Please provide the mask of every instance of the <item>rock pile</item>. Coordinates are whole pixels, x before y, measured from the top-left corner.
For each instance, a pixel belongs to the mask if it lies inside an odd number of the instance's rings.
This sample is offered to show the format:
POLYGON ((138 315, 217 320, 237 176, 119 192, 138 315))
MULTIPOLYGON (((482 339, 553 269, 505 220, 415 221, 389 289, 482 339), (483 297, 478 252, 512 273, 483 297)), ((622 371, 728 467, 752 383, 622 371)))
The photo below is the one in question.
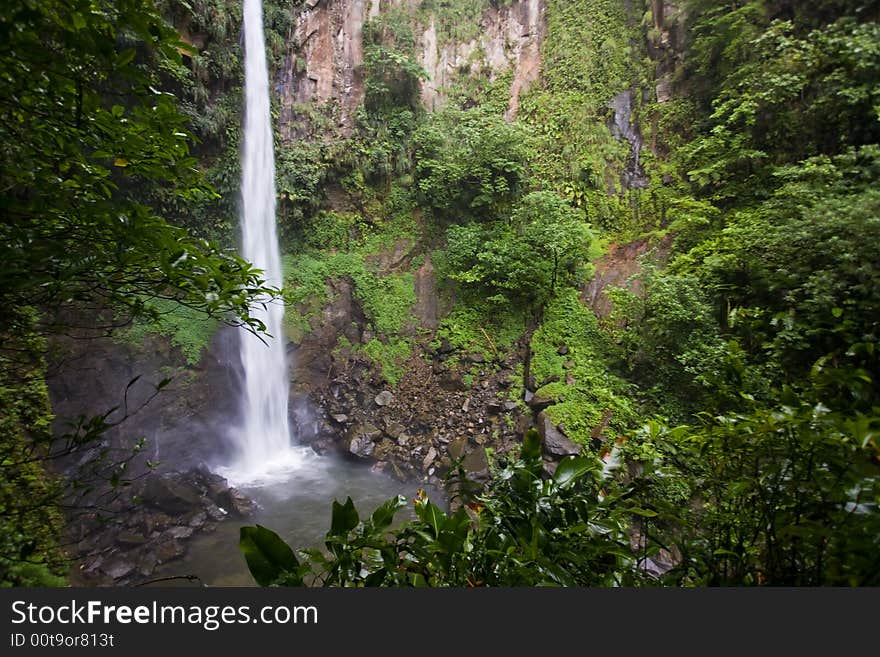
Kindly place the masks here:
POLYGON ((151 474, 139 480, 100 511, 92 511, 79 515, 70 526, 71 538, 76 543, 80 564, 79 572, 72 575, 74 583, 93 585, 131 585, 149 580, 157 566, 183 556, 186 550, 186 541, 199 532, 210 531, 223 519, 248 517, 256 510, 252 502, 227 484, 226 480, 202 467, 183 473, 151 474))

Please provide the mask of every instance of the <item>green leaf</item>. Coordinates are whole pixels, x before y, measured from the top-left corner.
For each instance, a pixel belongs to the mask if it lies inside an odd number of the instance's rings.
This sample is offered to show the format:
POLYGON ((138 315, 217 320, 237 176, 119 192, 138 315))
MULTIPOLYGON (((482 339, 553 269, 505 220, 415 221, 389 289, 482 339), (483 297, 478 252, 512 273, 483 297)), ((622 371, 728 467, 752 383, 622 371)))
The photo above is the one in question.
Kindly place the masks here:
POLYGON ((408 577, 410 581, 411 586, 420 588, 427 587, 428 583, 424 577, 421 573, 410 573, 408 577))
POLYGON ((430 526, 434 534, 434 538, 438 537, 447 517, 445 513, 435 505, 429 501, 417 503, 415 507, 416 513, 420 520, 430 526))
POLYGON ((542 440, 540 435, 535 429, 531 429, 524 435, 524 442, 522 451, 522 455, 525 460, 531 460, 540 459, 541 455, 542 440))
POLYGON ((407 505, 407 500, 403 495, 399 495, 384 503, 375 510, 371 516, 371 522, 376 529, 382 529, 390 525, 397 511, 403 508, 407 505))
POLYGON ((554 474, 553 478, 556 484, 562 487, 572 484, 585 475, 594 469, 594 462, 590 459, 583 457, 572 457, 561 460, 554 474))
POLYGON ((133 48, 129 48, 122 51, 117 55, 116 62, 117 67, 121 68, 129 64, 134 58, 136 54, 136 50, 133 48))
POLYGON ((359 521, 359 517, 352 500, 349 496, 343 506, 334 500, 332 508, 332 513, 331 528, 328 536, 346 536, 348 532, 355 528, 359 521))
POLYGON ((283 578, 288 583, 303 586, 302 578, 298 573, 300 564, 291 548, 274 532, 259 525, 253 527, 247 526, 241 528, 240 535, 239 547, 245 558, 249 569, 257 583, 262 586, 271 586, 283 578))

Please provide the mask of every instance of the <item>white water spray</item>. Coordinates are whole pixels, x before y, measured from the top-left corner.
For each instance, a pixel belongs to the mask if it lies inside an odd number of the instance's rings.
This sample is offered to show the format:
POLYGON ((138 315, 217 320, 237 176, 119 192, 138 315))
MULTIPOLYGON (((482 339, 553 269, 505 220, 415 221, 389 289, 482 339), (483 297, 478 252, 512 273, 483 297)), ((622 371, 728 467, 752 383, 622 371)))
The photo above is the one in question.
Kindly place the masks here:
MULTIPOLYGON (((304 450, 292 447, 288 413, 289 380, 283 334, 283 303, 279 300, 269 303, 260 298, 251 307, 251 314, 265 323, 269 334, 262 339, 242 331, 240 349, 244 375, 241 425, 233 430, 233 439, 238 450, 235 462, 221 472, 235 485, 256 484, 273 479, 299 466, 304 457, 304 450)), ((282 287, 282 274, 275 216, 275 207, 273 134, 271 123, 268 75, 260 0, 244 0, 245 72, 245 90, 246 98, 242 171, 241 217, 244 257, 263 271, 266 285, 282 287)))

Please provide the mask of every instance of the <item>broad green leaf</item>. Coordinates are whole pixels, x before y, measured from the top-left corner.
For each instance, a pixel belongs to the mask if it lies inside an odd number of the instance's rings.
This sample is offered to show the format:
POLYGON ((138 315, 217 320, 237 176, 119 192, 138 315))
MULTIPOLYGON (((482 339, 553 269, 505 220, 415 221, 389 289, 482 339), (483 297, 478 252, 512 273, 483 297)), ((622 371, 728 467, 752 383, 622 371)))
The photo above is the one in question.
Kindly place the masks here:
POLYGON ((410 581, 411 586, 420 588, 427 587, 428 583, 424 577, 421 573, 410 573, 408 577, 410 581))
POLYGON ((594 469, 594 462, 590 459, 583 457, 570 457, 562 460, 559 464, 554 474, 553 478, 557 485, 563 487, 573 483, 594 469))
POLYGON ((263 586, 269 586, 281 579, 283 575, 293 576, 293 580, 287 582, 302 585, 302 581, 297 572, 300 564, 291 548, 274 532, 259 525, 241 527, 239 547, 245 558, 250 571, 257 583, 263 586))
POLYGON ((375 510, 371 516, 371 522, 376 529, 383 529, 391 524, 396 513, 407 505, 407 499, 403 495, 399 495, 384 503, 375 510))
POLYGON ((360 520, 357 511, 351 498, 348 497, 345 504, 343 505, 334 500, 332 510, 331 528, 328 536, 346 536, 348 532, 355 528, 360 520))
POLYGON ((447 517, 445 513, 435 505, 429 501, 415 504, 416 513, 420 520, 430 526, 434 534, 434 538, 438 537, 447 517))
POLYGON ((525 434, 522 451, 522 455, 525 460, 531 460, 540 459, 541 453, 542 440, 540 435, 535 429, 531 429, 525 434))

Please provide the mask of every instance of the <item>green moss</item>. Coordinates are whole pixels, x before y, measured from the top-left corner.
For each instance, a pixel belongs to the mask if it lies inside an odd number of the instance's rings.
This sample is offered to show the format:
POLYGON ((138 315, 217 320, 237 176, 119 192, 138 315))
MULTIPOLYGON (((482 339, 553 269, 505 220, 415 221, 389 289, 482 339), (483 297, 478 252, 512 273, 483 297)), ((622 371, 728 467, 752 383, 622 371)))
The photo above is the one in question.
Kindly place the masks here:
POLYGON ((438 347, 445 338, 458 354, 479 354, 488 360, 503 359, 523 333, 525 325, 525 311, 477 301, 467 302, 459 300, 451 313, 441 321, 436 336, 434 347, 438 347))
POLYGON ((548 416, 556 423, 562 426, 569 437, 581 443, 588 443, 593 429, 601 423, 607 411, 613 413, 610 425, 611 438, 617 432, 626 430, 637 419, 633 405, 628 396, 631 392, 629 385, 609 370, 606 360, 608 346, 595 316, 581 303, 576 290, 568 289, 550 302, 546 308, 543 323, 533 336, 531 344, 532 353, 531 373, 539 384, 546 382, 536 393, 559 401, 547 409, 548 416))
POLYGON ((628 15, 623 3, 612 0, 547 0, 547 36, 543 45, 542 85, 533 87, 521 100, 519 117, 534 128, 533 155, 530 162, 535 178, 586 212, 593 226, 611 231, 626 229, 634 220, 635 213, 628 199, 616 194, 609 196, 608 189, 619 191, 618 177, 625 164, 630 145, 614 138, 607 125, 611 114, 607 104, 619 93, 630 88, 637 88, 642 77, 631 44, 641 42, 638 26, 628 15))
POLYGON ((407 272, 382 277, 365 270, 352 273, 355 284, 355 295, 361 303, 363 310, 377 332, 388 335, 398 334, 412 317, 411 310, 416 301, 413 273, 407 272))
POLYGON ((34 332, 38 315, 30 309, 7 309, 9 324, 16 327, 15 334, 3 336, 3 349, 0 353, 0 476, 0 586, 65 586, 66 561, 58 543, 63 524, 58 504, 61 493, 60 484, 43 470, 41 459, 50 442, 52 417, 45 377, 46 367, 43 355, 46 347, 45 341, 34 332))
POLYGON ((389 385, 396 386, 406 370, 406 364, 412 354, 413 344, 411 340, 402 338, 393 338, 387 342, 383 342, 377 339, 370 340, 363 348, 363 353, 371 359, 380 369, 383 377, 389 385))
POLYGON ((194 365, 199 362, 204 351, 220 326, 220 322, 213 318, 209 318, 198 311, 181 305, 171 300, 155 299, 148 302, 147 306, 156 313, 155 319, 141 318, 135 320, 131 326, 115 335, 116 340, 136 347, 142 345, 146 337, 152 333, 168 337, 173 346, 179 348, 187 364, 194 365))

